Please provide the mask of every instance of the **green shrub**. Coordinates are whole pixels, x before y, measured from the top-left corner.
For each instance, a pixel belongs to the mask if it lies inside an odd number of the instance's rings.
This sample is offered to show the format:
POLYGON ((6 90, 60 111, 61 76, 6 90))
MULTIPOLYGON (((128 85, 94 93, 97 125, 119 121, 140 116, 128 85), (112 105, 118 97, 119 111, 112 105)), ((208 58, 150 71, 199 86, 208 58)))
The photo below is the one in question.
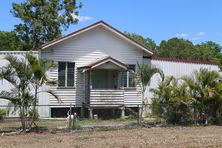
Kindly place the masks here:
POLYGON ((32 117, 33 117, 34 114, 36 116, 33 118, 38 119, 39 118, 39 114, 37 109, 30 109, 29 112, 29 116, 32 117))
POLYGON ((6 115, 7 111, 4 109, 0 109, 0 117, 2 117, 6 115))
POLYGON ((157 88, 151 90, 154 95, 152 99, 152 111, 155 116, 165 119, 167 123, 172 124, 186 124, 190 123, 201 124, 222 124, 222 83, 220 82, 221 76, 218 72, 214 71, 209 71, 206 69, 199 69, 201 70, 195 71, 193 76, 184 76, 180 78, 168 77, 158 84, 157 88))

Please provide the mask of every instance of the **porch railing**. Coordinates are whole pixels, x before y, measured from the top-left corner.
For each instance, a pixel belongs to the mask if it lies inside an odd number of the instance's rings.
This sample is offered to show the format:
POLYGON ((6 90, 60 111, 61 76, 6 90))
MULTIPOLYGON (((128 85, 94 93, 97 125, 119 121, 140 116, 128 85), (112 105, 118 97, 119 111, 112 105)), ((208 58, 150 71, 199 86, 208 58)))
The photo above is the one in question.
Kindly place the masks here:
POLYGON ((124 90, 97 90, 91 89, 90 94, 90 106, 99 107, 105 107, 103 106, 109 107, 120 106, 124 105, 124 90))

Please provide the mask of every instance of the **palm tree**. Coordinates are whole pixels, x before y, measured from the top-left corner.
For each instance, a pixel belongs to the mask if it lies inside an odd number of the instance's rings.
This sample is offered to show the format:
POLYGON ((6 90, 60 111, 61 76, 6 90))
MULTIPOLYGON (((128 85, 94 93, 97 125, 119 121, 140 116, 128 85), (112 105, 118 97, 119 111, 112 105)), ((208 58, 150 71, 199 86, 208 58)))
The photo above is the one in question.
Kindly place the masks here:
POLYGON ((155 114, 160 117, 164 117, 167 112, 167 110, 166 109, 172 96, 172 89, 171 84, 172 82, 175 78, 171 76, 172 77, 165 77, 163 81, 158 84, 157 88, 151 88, 150 91, 151 92, 153 93, 152 104, 152 110, 153 114, 155 114))
POLYGON ((35 121, 37 112, 36 113, 37 97, 38 93, 45 92, 46 92, 52 95, 59 101, 60 101, 58 97, 50 90, 39 91, 40 87, 44 85, 45 84, 56 84, 56 82, 51 80, 47 77, 47 72, 50 68, 54 68, 56 66, 53 61, 51 61, 44 59, 39 59, 30 53, 29 53, 24 57, 19 59, 19 58, 10 55, 5 57, 5 58, 9 63, 9 65, 5 66, 0 69, 0 79, 3 79, 7 81, 13 86, 11 90, 9 91, 2 91, 0 94, 0 98, 3 98, 8 100, 12 102, 17 108, 18 105, 19 109, 21 118, 22 128, 23 132, 27 130, 26 116, 27 117, 29 113, 30 107, 32 104, 33 113, 31 122, 29 125, 29 129, 31 129, 33 123, 37 126, 34 122, 35 121), (33 90, 34 88, 34 92, 33 94, 33 90))
POLYGON ((221 112, 222 114, 222 83, 218 80, 221 80, 221 77, 218 72, 214 71, 209 71, 206 69, 200 69, 194 73, 193 77, 184 76, 178 79, 172 77, 168 77, 164 79, 161 83, 159 83, 157 88, 151 90, 154 94, 152 101, 152 107, 153 113, 161 117, 165 118, 167 122, 172 123, 188 123, 194 119, 195 123, 199 121, 207 123, 209 117, 215 123, 222 119, 221 112), (194 115, 194 117, 191 116, 194 115))
POLYGON ((34 97, 31 93, 30 95, 31 87, 29 81, 30 80, 32 76, 32 72, 29 67, 29 66, 25 61, 24 59, 19 59, 15 57, 9 55, 4 58, 10 63, 6 66, 3 66, 0 70, 0 79, 3 79, 7 81, 13 87, 9 90, 3 90, 0 94, 0 98, 8 100, 12 102, 15 106, 15 108, 19 108, 20 115, 21 119, 22 129, 23 132, 26 132, 27 126, 27 119, 26 119, 30 105, 31 102, 33 101, 34 97))
POLYGON ((195 77, 182 77, 188 88, 188 91, 191 98, 192 96, 194 110, 198 112, 197 113, 196 117, 200 120, 202 115, 207 124, 207 119, 210 114, 214 116, 215 119, 219 108, 222 104, 221 102, 222 100, 221 96, 222 96, 220 89, 221 82, 218 81, 222 78, 218 72, 214 71, 210 71, 206 69, 200 69, 199 71, 195 71, 194 76, 195 77))
POLYGON ((53 61, 45 59, 42 59, 38 58, 30 53, 29 52, 26 56, 26 58, 28 62, 31 69, 32 73, 33 74, 31 79, 30 80, 31 83, 34 89, 34 93, 33 110, 34 110, 31 123, 30 126, 31 129, 33 123, 34 124, 36 125, 34 126, 38 126, 35 124, 34 120, 35 121, 37 115, 35 114, 37 113, 36 110, 35 112, 37 103, 38 97, 38 93, 42 92, 46 92, 52 95, 59 101, 60 101, 58 97, 51 91, 50 90, 40 91, 39 89, 45 84, 52 85, 56 85, 57 83, 57 82, 52 80, 47 77, 47 73, 51 68, 55 68, 57 66, 53 61))
MULTIPOLYGON (((150 81, 152 77, 156 74, 159 74, 160 75, 162 80, 164 79, 164 75, 163 71, 155 67, 149 67, 148 65, 144 64, 139 64, 138 62, 137 67, 137 69, 135 75, 135 76, 138 81, 141 88, 142 98, 142 104, 141 111, 139 117, 140 118, 141 118, 143 114, 144 108, 143 106, 147 105, 146 104, 146 100, 144 96, 145 90, 146 92, 146 87, 150 81)), ((140 120, 139 122, 141 122, 140 120)))
POLYGON ((165 77, 163 81, 159 83, 157 88, 153 89, 149 89, 154 95, 152 99, 152 108, 153 114, 154 114, 165 119, 169 123, 178 124, 187 124, 190 120, 190 114, 189 110, 191 102, 190 98, 186 90, 186 86, 184 83, 180 83, 179 79, 177 79, 172 76, 170 77, 165 77))

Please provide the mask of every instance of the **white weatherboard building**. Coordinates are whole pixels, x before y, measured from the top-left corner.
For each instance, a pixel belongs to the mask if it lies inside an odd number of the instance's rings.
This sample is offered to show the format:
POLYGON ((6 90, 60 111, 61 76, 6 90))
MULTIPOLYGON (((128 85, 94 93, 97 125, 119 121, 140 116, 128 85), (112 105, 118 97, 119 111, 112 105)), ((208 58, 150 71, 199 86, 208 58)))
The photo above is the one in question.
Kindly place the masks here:
MULTIPOLYGON (((171 76, 180 77, 186 75, 192 75, 193 72, 201 68, 205 68, 212 70, 219 71, 218 64, 214 62, 205 62, 186 60, 182 60, 166 58, 153 57, 153 51, 145 47, 131 39, 121 32, 102 21, 101 21, 43 45, 35 54, 41 58, 45 58, 53 60, 58 63, 58 67, 49 71, 48 73, 49 79, 58 80, 58 86, 45 86, 40 89, 47 90, 52 90, 62 101, 62 103, 58 103, 54 97, 48 94, 44 93, 39 94, 39 113, 41 117, 66 117, 70 104, 74 105, 76 112, 92 116, 93 114, 104 115, 110 114, 115 115, 122 113, 123 116, 127 107, 138 111, 138 106, 142 103, 140 87, 135 85, 132 72, 136 70, 137 63, 144 63, 148 65, 157 67, 163 70, 165 76, 171 76)), ((149 103, 152 96, 152 93, 148 89, 156 87, 160 79, 158 75, 155 75, 147 87, 145 95, 149 103)), ((4 52, 0 52, 0 66, 4 65, 8 62, 1 60, 8 54, 9 54, 21 57, 27 53, 22 51, 14 52, 4 52)), ((0 81, 0 90, 6 89, 10 89, 10 85, 5 81, 0 81)), ((8 105, 7 101, 0 99, 0 105, 8 105)))

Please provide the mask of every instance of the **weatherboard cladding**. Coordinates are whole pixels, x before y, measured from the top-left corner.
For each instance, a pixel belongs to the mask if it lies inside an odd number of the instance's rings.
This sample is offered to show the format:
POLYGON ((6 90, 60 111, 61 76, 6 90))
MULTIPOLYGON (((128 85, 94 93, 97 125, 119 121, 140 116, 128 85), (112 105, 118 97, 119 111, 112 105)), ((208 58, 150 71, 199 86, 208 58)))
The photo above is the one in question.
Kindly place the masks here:
POLYGON ((132 43, 146 52, 150 54, 153 54, 154 51, 153 50, 146 47, 140 43, 130 37, 113 27, 103 21, 98 21, 100 22, 97 22, 88 26, 78 30, 69 34, 54 40, 44 44, 37 49, 39 50, 44 49, 56 44, 63 41, 71 38, 75 36, 76 35, 80 34, 85 31, 87 31, 93 29, 98 26, 102 26, 106 28, 115 33, 124 39, 128 40, 127 41, 132 43))
MULTIPOLYGON (((79 107, 82 105, 81 102, 84 101, 85 95, 84 93, 85 89, 84 74, 77 68, 90 64, 88 63, 93 63, 99 59, 106 57, 111 57, 123 65, 130 64, 136 65, 137 62, 142 63, 143 59, 143 51, 136 49, 136 47, 120 37, 114 34, 102 26, 98 26, 98 27, 83 33, 64 41, 45 49, 40 51, 43 58, 49 58, 55 61, 75 62, 75 91, 76 89, 75 95, 71 97, 77 102, 76 106, 79 107)), ((58 69, 53 69, 49 72, 51 78, 57 79, 58 75, 58 69)), ((66 89, 67 93, 72 90, 66 89)))

